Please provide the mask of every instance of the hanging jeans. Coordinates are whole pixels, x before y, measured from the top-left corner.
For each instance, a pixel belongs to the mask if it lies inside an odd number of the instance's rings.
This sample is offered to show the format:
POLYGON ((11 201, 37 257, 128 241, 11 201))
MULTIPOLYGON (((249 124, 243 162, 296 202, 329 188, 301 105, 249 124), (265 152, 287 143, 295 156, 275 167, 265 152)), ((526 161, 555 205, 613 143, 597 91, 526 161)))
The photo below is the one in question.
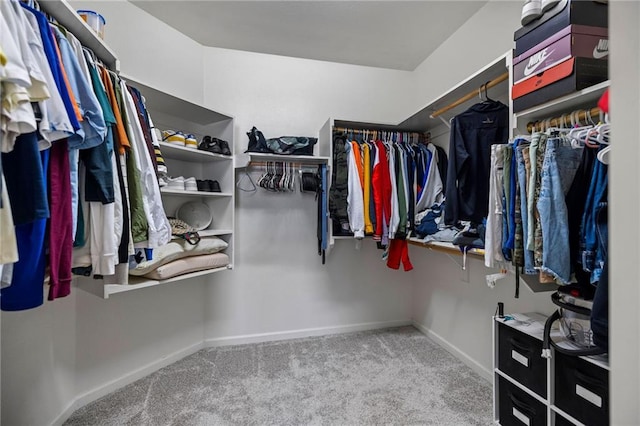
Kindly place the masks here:
POLYGON ((576 172, 580 164, 583 148, 573 149, 569 140, 562 138, 549 138, 547 142, 543 165, 541 172, 541 188, 537 206, 540 216, 542 231, 542 264, 541 269, 563 284, 568 284, 571 279, 571 271, 568 218, 565 197, 569 190, 576 172))
POLYGON ((591 272, 591 283, 598 282, 601 274, 604 261, 606 257, 599 246, 598 237, 599 230, 602 235, 602 239, 605 243, 608 237, 605 226, 600 229, 598 227, 600 217, 604 217, 600 221, 606 222, 607 194, 607 175, 608 169, 607 165, 597 161, 594 169, 584 214, 582 221, 582 266, 585 271, 591 272))
MULTIPOLYGON (((523 240, 520 244, 516 240, 516 248, 519 249, 521 244, 524 252, 524 269, 525 274, 535 274, 536 272, 534 265, 534 256, 533 251, 526 249, 526 237, 528 234, 529 225, 528 221, 527 196, 527 181, 526 164, 524 154, 527 145, 521 145, 516 148, 515 154, 516 154, 518 178, 520 197, 520 208, 522 224, 522 236, 523 240)), ((518 238, 519 234, 517 234, 516 239, 518 238)))

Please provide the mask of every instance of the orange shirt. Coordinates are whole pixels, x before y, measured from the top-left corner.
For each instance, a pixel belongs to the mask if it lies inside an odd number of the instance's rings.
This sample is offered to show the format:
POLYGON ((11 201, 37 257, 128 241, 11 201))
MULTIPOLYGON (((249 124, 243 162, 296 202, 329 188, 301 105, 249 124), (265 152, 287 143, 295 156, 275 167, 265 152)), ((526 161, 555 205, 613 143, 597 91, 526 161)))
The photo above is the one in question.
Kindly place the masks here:
POLYGON ((115 141, 120 155, 124 154, 126 148, 130 148, 131 146, 122 118, 120 110, 112 83, 108 71, 100 66, 101 77, 111 104, 116 119, 115 134, 115 141))

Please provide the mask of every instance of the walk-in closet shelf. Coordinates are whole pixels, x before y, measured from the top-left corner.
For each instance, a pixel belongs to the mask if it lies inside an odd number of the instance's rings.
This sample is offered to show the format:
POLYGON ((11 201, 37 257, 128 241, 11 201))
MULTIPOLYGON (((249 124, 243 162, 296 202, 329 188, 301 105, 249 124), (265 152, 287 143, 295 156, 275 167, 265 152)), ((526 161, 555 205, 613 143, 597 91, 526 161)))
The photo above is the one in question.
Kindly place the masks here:
MULTIPOLYGON (((549 426, 560 425, 600 426, 608 424, 609 405, 608 390, 609 362, 606 356, 584 356, 578 357, 563 355, 553 350, 551 359, 542 358, 541 353, 545 316, 539 313, 511 314, 503 318, 495 317, 493 322, 494 364, 494 421, 504 426, 511 425, 549 426)), ((552 339, 564 348, 573 348, 559 329, 553 328, 551 334, 552 339)))
MULTIPOLYGON (((449 119, 466 110, 475 101, 469 100, 449 109, 437 117, 432 117, 433 113, 458 101, 468 95, 477 92, 482 85, 497 80, 496 84, 489 90, 490 98, 502 101, 508 105, 510 96, 510 79, 504 79, 504 74, 509 72, 511 65, 511 50, 492 61, 487 65, 431 101, 414 114, 397 124, 383 123, 372 123, 334 119, 330 118, 320 130, 320 141, 331 150, 328 154, 329 158, 333 158, 332 145, 333 128, 372 130, 395 132, 415 132, 420 133, 431 132, 432 140, 446 138, 447 144, 442 146, 448 151, 449 119)), ((408 243, 416 247, 421 247, 445 253, 463 255, 459 248, 451 243, 435 242, 425 243, 415 238, 410 238, 408 243)), ((333 247, 336 240, 354 240, 349 236, 336 236, 330 231, 329 247, 333 247)), ((466 253, 477 258, 483 256, 483 251, 473 249, 466 253)), ((329 220, 330 229, 333 223, 329 220)), ((435 142, 441 146, 443 142, 435 142)))
MULTIPOLYGON (((599 99, 605 91, 611 85, 609 80, 597 84, 573 93, 517 113, 513 114, 512 124, 513 128, 521 132, 527 133, 527 124, 534 121, 541 120, 570 113, 576 110, 589 109, 596 106, 599 99)), ((594 121, 598 121, 598 117, 593 117, 594 121)))
MULTIPOLYGON (((213 217, 210 225, 198 233, 202 237, 218 237, 229 243, 225 253, 229 256, 230 264, 224 267, 186 274, 164 280, 147 279, 143 277, 123 276, 100 279, 77 277, 80 288, 104 298, 114 294, 180 281, 233 269, 234 255, 234 195, 235 183, 233 154, 228 156, 161 142, 160 147, 170 176, 180 176, 219 181, 221 192, 188 191, 178 189, 160 188, 166 215, 174 218, 179 207, 186 202, 200 200, 209 207, 213 217)), ((120 75, 129 85, 136 88, 142 93, 147 108, 156 128, 162 130, 173 130, 194 134, 199 142, 206 135, 225 140, 233 153, 233 117, 207 108, 164 91, 130 76, 120 75)), ((84 45, 92 49, 104 63, 113 64, 112 69, 118 69, 118 61, 113 52, 91 30, 64 0, 48 0, 40 2, 42 9, 54 16, 60 23, 74 32, 84 45)))
POLYGON ((96 55, 108 68, 117 72, 120 68, 118 59, 115 54, 106 44, 103 40, 99 38, 93 30, 89 27, 85 21, 81 19, 74 8, 67 2, 63 0, 41 0, 39 3, 41 10, 55 18, 59 23, 73 33, 80 42, 86 47, 90 48, 96 55))

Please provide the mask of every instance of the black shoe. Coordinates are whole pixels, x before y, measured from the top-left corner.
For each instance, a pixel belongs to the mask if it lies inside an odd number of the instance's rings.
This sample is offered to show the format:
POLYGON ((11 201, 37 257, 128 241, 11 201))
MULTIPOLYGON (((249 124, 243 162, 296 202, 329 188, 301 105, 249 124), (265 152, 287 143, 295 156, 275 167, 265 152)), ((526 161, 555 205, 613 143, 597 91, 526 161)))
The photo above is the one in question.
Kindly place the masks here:
POLYGON ((221 188, 219 182, 216 180, 207 180, 206 182, 208 183, 209 191, 212 192, 221 192, 221 188))
POLYGON ((202 140, 198 146, 199 150, 207 151, 212 153, 221 154, 223 153, 222 147, 220 143, 220 140, 207 135, 202 140))
POLYGON ((222 154, 225 155, 230 156, 231 154, 231 153, 228 142, 224 140, 219 140, 220 146, 221 146, 222 154))
POLYGON ((198 191, 209 192, 209 181, 205 180, 196 180, 197 187, 198 191))

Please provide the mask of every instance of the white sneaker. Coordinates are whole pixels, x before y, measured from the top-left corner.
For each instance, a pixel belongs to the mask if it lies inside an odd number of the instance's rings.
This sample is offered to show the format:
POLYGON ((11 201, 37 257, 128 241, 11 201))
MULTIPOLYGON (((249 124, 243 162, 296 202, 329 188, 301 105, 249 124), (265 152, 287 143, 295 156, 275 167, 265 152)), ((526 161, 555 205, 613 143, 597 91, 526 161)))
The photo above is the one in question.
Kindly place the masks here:
POLYGON ((198 191, 197 184, 195 177, 192 177, 184 179, 184 189, 187 191, 198 191))
POLYGON ((526 0, 522 10, 521 21, 522 26, 526 26, 526 25, 542 16, 542 7, 541 0, 526 0))
POLYGON ((178 190, 185 190, 185 181, 184 177, 181 176, 173 178, 168 176, 165 178, 167 185, 167 189, 178 190))
POLYGON ((542 14, 546 13, 546 12, 554 7, 561 0, 542 0, 541 2, 542 14))
POLYGON ((162 176, 158 179, 158 183, 160 188, 165 187, 168 185, 166 176, 162 176))

